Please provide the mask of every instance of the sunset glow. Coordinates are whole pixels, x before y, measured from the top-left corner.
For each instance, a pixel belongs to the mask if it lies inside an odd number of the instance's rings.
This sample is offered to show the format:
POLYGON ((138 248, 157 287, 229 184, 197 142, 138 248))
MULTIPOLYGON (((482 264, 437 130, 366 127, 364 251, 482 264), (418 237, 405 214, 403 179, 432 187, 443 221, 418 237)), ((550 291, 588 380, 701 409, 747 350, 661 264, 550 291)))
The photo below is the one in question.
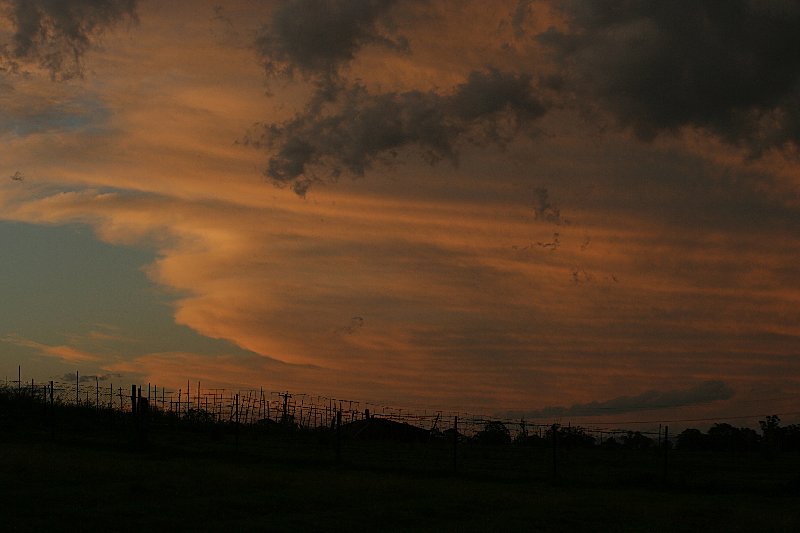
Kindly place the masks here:
POLYGON ((787 424, 800 420, 800 165, 797 154, 800 128, 800 10, 781 4, 722 3, 724 15, 695 4, 664 3, 659 10, 601 13, 596 2, 525 1, 156 1, 78 2, 68 15, 39 0, 0 0, 0 341, 0 368, 12 381, 20 364, 28 379, 49 380, 71 372, 175 388, 188 380, 219 387, 261 387, 428 409, 468 410, 549 420, 663 420, 780 414, 787 424), (86 35, 71 36, 77 20, 86 35))

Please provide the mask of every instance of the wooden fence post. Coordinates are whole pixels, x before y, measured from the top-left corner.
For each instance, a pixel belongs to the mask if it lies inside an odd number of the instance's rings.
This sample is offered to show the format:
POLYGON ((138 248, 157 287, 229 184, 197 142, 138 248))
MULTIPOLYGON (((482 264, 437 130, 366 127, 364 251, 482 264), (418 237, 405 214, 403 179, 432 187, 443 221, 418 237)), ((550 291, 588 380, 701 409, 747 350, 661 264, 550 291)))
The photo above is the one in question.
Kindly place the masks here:
POLYGON ((238 452, 239 442, 239 395, 238 392, 235 396, 235 443, 236 449, 238 452))
POLYGON ((457 455, 458 453, 458 415, 454 416, 453 435, 453 471, 457 473, 458 467, 457 455))
POLYGON ((663 455, 663 482, 666 483, 668 474, 668 459, 669 445, 668 426, 664 426, 664 437, 663 444, 664 448, 663 455))
POLYGON ((51 380, 49 384, 49 410, 48 408, 49 416, 49 420, 51 435, 53 439, 55 430, 54 411, 54 382, 51 380))
POLYGON ((141 434, 140 441, 143 445, 147 445, 149 437, 149 421, 150 401, 148 397, 143 397, 141 386, 138 390, 137 409, 137 413, 140 423, 141 434))
POLYGON ((336 418, 336 462, 339 463, 341 462, 341 431, 342 413, 341 409, 337 411, 336 418))
POLYGON ((553 476, 553 484, 557 483, 558 477, 558 429, 559 425, 554 423, 551 427, 552 447, 552 456, 553 468, 552 472, 553 476))

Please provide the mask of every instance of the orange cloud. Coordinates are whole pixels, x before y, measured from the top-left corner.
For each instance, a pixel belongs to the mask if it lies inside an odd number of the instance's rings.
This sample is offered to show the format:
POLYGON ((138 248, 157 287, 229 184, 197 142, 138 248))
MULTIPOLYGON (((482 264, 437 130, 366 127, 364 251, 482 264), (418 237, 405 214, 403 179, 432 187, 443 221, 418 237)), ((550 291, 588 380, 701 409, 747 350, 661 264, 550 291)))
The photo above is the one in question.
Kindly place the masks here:
POLYGON ((57 358, 65 362, 72 363, 78 363, 95 362, 104 360, 104 356, 85 352, 66 345, 49 345, 12 335, 1 338, 3 342, 36 350, 44 356, 57 358))
MULTIPOLYGON (((576 112, 556 110, 541 121, 544 134, 516 140, 498 151, 462 145, 459 165, 428 166, 400 150, 393 165, 378 165, 364 178, 316 187, 305 201, 262 180, 266 153, 236 143, 254 122, 289 119, 309 94, 302 81, 271 85, 272 97, 265 96, 264 76, 250 49, 221 47, 208 35, 208 17, 193 17, 179 35, 164 15, 169 6, 143 5, 133 49, 122 36, 108 36, 105 50, 93 55, 96 73, 81 86, 99 96, 108 113, 92 128, 8 138, 0 146, 0 159, 27 176, 23 183, 6 180, 0 186, 1 218, 39 224, 87 223, 106 243, 152 247, 158 257, 145 271, 156 286, 174 295, 174 320, 208 337, 226 339, 258 355, 204 356, 181 351, 107 360, 67 346, 50 346, 23 339, 5 339, 64 361, 103 363, 108 370, 140 374, 150 381, 179 386, 187 379, 230 386, 259 385, 403 403, 489 408, 554 405, 553 397, 566 405, 683 386, 684 381, 723 380, 739 391, 797 373, 798 291, 793 289, 798 251, 791 216, 749 196, 752 183, 728 183, 697 161, 704 142, 663 140, 646 146, 618 131, 596 134, 576 112), (535 219, 536 189, 545 188, 563 220, 535 219)), ((490 9, 482 1, 457 9, 444 2, 409 32, 411 56, 366 47, 346 74, 387 91, 450 89, 489 60, 500 68, 534 60, 542 51, 517 34, 510 17, 517 2, 490 9)), ((538 1, 524 24, 533 33, 561 21, 538 1)), ((32 80, 43 99, 71 96, 32 80)), ((743 168, 733 158, 711 158, 734 174, 743 168)), ((114 343, 116 332, 95 328, 94 339, 114 343)), ((796 168, 785 165, 761 171, 789 176, 796 168)), ((786 390, 799 385, 787 379, 786 390)))

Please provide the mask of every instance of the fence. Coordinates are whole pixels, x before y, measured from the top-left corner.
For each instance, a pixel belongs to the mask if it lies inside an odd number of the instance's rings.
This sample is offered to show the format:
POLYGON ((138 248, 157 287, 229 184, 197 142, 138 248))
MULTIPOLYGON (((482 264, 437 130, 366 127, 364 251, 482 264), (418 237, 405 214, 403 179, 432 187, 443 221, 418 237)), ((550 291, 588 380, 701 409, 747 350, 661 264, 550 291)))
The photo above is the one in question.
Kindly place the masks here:
MULTIPOLYGON (((94 449, 107 446, 135 450, 167 450, 169 456, 199 453, 204 457, 260 463, 274 461, 386 471, 417 472, 426 475, 456 475, 515 481, 606 486, 675 486, 696 489, 796 491, 800 469, 800 452, 774 454, 770 446, 746 453, 707 453, 672 449, 678 440, 667 426, 651 432, 605 426, 581 427, 439 410, 419 411, 307 394, 250 389, 235 390, 205 387, 195 381, 175 390, 154 385, 123 386, 82 378, 77 373, 74 380, 40 382, 18 379, 0 386, 0 438, 13 438, 14 428, 33 428, 35 438, 49 437, 56 442, 87 441, 94 449)), ((765 437, 760 444, 772 444, 765 437)))
MULTIPOLYGON (((49 406, 50 418, 56 408, 80 408, 83 413, 96 412, 114 416, 135 429, 138 443, 178 424, 224 434, 222 440, 232 440, 237 451, 301 460, 312 459, 348 464, 355 467, 466 473, 499 477, 526 477, 557 478, 574 455, 573 448, 577 437, 602 445, 612 439, 632 435, 632 431, 606 428, 575 428, 459 412, 412 410, 309 394, 269 391, 263 388, 236 390, 205 387, 199 382, 189 382, 177 390, 152 384, 132 386, 101 382, 76 373, 74 381, 25 382, 22 378, 5 384, 2 393, 8 397, 27 399, 33 404, 49 406), (262 437, 270 432, 279 436, 270 440, 262 437)), ((658 433, 659 444, 666 442, 667 434, 658 433)), ((641 436, 653 434, 635 432, 641 436)))
POLYGON ((83 379, 76 372, 75 381, 25 382, 22 378, 0 386, 0 428, 4 425, 3 407, 27 405, 32 408, 17 410, 19 416, 46 421, 51 434, 60 432, 62 439, 78 438, 75 433, 85 430, 96 443, 100 429, 126 445, 156 447, 178 442, 180 450, 201 449, 206 453, 240 456, 256 461, 287 461, 341 464, 358 468, 481 476, 505 479, 592 483, 660 483, 698 478, 698 472, 706 472, 706 481, 724 480, 729 485, 738 477, 778 480, 797 470, 797 456, 776 460, 751 453, 746 461, 674 452, 675 435, 667 427, 651 432, 609 427, 575 427, 459 412, 412 410, 313 395, 252 388, 240 390, 212 388, 189 382, 176 390, 155 385, 129 386, 83 379))
MULTIPOLYGON (((109 409, 124 413, 133 411, 138 398, 146 399, 149 410, 183 418, 200 419, 216 423, 233 422, 243 425, 260 424, 273 422, 293 425, 300 429, 330 428, 334 426, 339 415, 343 424, 373 418, 388 420, 436 433, 456 430, 462 437, 471 438, 486 430, 489 425, 501 425, 506 429, 511 440, 535 436, 543 439, 551 430, 552 424, 456 411, 406 409, 359 401, 346 400, 311 394, 269 391, 262 387, 236 390, 209 387, 203 388, 201 382, 187 381, 186 388, 171 389, 152 384, 135 386, 133 394, 130 387, 101 382, 96 378, 89 383, 77 373, 74 381, 25 382, 21 379, 8 382, 4 385, 5 392, 26 395, 38 400, 63 405, 109 409)), ((611 438, 626 436, 632 433, 654 437, 661 443, 661 432, 643 431, 609 427, 580 426, 576 428, 600 444, 611 438)))

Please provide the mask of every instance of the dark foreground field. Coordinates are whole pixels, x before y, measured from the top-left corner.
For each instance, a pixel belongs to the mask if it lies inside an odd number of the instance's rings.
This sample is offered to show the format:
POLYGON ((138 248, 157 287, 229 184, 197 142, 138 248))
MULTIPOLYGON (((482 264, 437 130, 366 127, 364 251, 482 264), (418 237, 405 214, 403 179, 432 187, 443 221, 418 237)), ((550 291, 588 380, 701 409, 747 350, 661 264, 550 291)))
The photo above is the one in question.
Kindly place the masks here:
POLYGON ((330 435, 287 433, 277 430, 240 433, 237 445, 234 433, 205 431, 182 426, 150 427, 145 446, 124 418, 105 419, 98 415, 95 420, 61 422, 54 430, 43 424, 4 423, 0 436, 0 529, 14 531, 198 531, 327 531, 419 531, 800 531, 800 458, 792 455, 672 453, 666 481, 660 455, 603 450, 565 450, 560 458, 558 483, 552 483, 552 456, 548 449, 490 448, 463 446, 459 453, 459 473, 453 473, 451 447, 434 443, 343 442, 338 462, 330 435))

